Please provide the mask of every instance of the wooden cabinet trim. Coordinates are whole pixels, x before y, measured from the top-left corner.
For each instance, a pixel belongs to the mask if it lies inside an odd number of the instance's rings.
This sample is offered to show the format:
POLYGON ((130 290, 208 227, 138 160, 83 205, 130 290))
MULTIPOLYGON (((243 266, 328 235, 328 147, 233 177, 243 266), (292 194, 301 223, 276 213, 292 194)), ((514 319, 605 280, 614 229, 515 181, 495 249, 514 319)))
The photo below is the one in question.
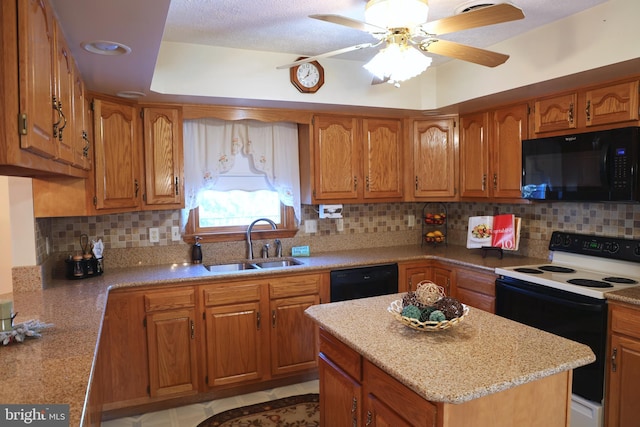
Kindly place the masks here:
POLYGON ((328 357, 333 363, 358 382, 362 381, 362 357, 354 350, 329 333, 320 328, 320 352, 328 357))
POLYGON ((266 284, 258 282, 251 282, 249 283, 222 283, 218 285, 206 285, 202 287, 203 302, 206 307, 212 306, 223 305, 246 302, 259 301, 262 297, 263 288, 266 284))
POLYGON ((147 312, 153 311, 174 309, 178 308, 191 307, 195 307, 195 291, 192 287, 188 289, 172 290, 154 292, 145 294, 145 308, 147 312))
POLYGON ((318 294, 320 292, 321 282, 321 275, 316 274, 314 275, 309 275, 291 276, 273 279, 269 284, 269 294, 271 299, 281 298, 302 295, 318 294))

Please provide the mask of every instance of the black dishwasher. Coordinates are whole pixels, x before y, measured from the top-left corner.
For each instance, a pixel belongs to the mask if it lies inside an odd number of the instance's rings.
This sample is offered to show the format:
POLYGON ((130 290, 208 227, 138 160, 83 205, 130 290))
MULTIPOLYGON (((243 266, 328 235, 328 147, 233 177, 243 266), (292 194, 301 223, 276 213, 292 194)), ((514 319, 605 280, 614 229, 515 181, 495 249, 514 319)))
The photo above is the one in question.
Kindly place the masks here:
POLYGON ((371 266, 334 270, 330 272, 330 298, 331 302, 343 301, 348 300, 382 295, 398 293, 398 267, 395 262, 394 264, 375 265, 371 266))

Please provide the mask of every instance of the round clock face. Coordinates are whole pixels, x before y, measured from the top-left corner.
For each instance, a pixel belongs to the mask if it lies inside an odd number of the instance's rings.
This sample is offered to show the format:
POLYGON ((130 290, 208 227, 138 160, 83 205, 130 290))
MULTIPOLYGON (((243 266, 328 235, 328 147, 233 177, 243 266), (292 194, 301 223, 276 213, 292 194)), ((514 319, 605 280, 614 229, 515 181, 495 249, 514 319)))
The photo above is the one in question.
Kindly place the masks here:
POLYGON ((320 74, 317 67, 313 64, 309 63, 302 63, 298 68, 296 74, 297 79, 300 84, 305 87, 308 88, 314 87, 320 80, 320 74))

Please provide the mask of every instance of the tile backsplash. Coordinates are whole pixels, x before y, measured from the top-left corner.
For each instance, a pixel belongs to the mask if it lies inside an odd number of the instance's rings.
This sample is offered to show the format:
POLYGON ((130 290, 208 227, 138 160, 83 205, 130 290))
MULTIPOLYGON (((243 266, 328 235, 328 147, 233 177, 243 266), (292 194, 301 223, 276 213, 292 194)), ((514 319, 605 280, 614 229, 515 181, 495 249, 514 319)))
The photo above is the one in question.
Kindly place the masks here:
MULTIPOLYGON (((167 211, 140 212, 89 217, 48 218, 36 220, 38 263, 41 264, 53 256, 58 260, 80 250, 79 238, 83 233, 96 240, 102 238, 105 249, 105 268, 190 262, 190 244, 171 240, 171 227, 180 225, 180 211, 167 211), (160 240, 157 244, 149 242, 148 231, 149 227, 158 227, 160 240)), ((552 231, 560 230, 628 238, 640 238, 640 204, 604 203, 554 203, 508 204, 459 202, 442 204, 448 215, 448 240, 449 244, 465 245, 468 217, 478 215, 494 215, 498 213, 512 213, 522 218, 521 245, 520 254, 537 257, 545 257, 549 254, 546 248, 552 231)), ((318 232, 311 234, 305 233, 303 226, 295 237, 283 240, 285 254, 290 254, 290 246, 309 245, 312 253, 336 250, 413 244, 420 245, 422 232, 421 220, 424 203, 387 203, 373 204, 343 205, 343 231, 337 231, 337 219, 318 219, 317 206, 303 205, 301 221, 318 220, 318 232), (415 225, 410 228, 408 220, 409 215, 415 215, 415 225)), ((224 256, 224 260, 245 258, 246 251, 245 242, 203 244, 204 262, 211 262, 224 256)), ((441 209, 430 205, 429 210, 441 209)))

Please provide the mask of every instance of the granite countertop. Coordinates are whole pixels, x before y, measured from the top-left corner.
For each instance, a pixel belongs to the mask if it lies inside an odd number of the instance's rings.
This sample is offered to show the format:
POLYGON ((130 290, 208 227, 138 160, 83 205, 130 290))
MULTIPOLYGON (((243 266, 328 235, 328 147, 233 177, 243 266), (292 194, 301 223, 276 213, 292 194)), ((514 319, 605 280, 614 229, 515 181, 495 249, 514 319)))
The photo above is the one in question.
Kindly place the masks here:
POLYGON ((398 322, 387 310, 388 304, 404 294, 398 294, 312 306, 305 312, 323 328, 421 396, 432 402, 461 403, 558 373, 585 365, 594 361, 596 357, 588 346, 473 308, 461 323, 444 331, 432 332, 416 331, 398 322), (375 339, 371 338, 371 331, 375 331, 375 339))
POLYGON ((0 402, 22 404, 70 403, 70 426, 81 426, 85 403, 108 295, 113 290, 135 287, 201 283, 207 281, 237 279, 281 273, 299 273, 391 262, 405 262, 431 258, 440 258, 459 265, 471 266, 492 272, 495 267, 538 263, 542 260, 507 254, 501 259, 490 255, 483 259, 479 250, 470 250, 460 246, 422 247, 412 245, 396 247, 323 253, 298 258, 304 265, 290 267, 216 274, 210 272, 201 265, 168 265, 127 268, 108 270, 101 276, 77 281, 55 280, 47 288, 34 291, 17 291, 0 297, 14 299, 14 309, 18 314, 14 322, 21 323, 32 319, 55 325, 43 331, 41 338, 29 338, 22 344, 13 343, 0 348, 0 361, 6 368, 0 392, 0 402))

